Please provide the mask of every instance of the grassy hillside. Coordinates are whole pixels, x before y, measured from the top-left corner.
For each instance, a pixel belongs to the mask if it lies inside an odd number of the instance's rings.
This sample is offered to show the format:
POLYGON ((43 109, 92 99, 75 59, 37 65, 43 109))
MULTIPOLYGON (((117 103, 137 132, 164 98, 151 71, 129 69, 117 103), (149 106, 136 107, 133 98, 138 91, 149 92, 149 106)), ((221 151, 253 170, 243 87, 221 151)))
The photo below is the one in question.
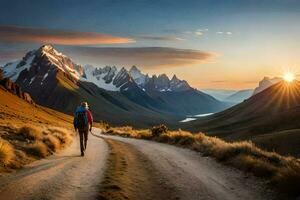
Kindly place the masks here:
POLYGON ((50 109, 29 103, 1 87, 0 88, 0 165, 0 172, 7 171, 12 169, 21 167, 25 164, 39 158, 48 156, 54 152, 58 151, 68 145, 72 140, 73 131, 72 130, 72 117, 50 109))

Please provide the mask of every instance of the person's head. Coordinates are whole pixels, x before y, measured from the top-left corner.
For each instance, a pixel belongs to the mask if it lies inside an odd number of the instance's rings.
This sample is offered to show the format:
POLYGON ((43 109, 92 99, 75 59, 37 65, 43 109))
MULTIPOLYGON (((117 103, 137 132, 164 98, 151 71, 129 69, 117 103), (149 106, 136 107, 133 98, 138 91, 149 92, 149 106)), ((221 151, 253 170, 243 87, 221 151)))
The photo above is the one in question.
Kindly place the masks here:
POLYGON ((89 107, 87 102, 83 102, 82 101, 81 106, 87 109, 89 108, 89 107))

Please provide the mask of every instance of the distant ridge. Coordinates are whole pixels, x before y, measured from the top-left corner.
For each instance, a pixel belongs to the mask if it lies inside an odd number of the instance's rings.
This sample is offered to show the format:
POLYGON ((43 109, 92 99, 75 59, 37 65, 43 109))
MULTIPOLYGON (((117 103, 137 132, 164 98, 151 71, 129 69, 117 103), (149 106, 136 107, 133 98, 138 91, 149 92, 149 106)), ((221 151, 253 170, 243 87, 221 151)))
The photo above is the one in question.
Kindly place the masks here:
POLYGON ((288 124, 292 127, 300 127, 300 123, 295 123, 294 118, 292 119, 286 118, 291 123, 276 124, 275 121, 281 117, 283 113, 293 113, 295 110, 300 108, 300 82, 296 81, 289 83, 281 81, 253 96, 241 103, 228 109, 205 118, 202 118, 188 123, 188 129, 205 131, 225 137, 235 138, 236 137, 246 138, 248 135, 243 133, 248 133, 255 132, 256 128, 265 126, 263 124, 269 124, 264 127, 268 127, 274 122, 273 128, 277 129, 281 129, 280 127, 288 124))

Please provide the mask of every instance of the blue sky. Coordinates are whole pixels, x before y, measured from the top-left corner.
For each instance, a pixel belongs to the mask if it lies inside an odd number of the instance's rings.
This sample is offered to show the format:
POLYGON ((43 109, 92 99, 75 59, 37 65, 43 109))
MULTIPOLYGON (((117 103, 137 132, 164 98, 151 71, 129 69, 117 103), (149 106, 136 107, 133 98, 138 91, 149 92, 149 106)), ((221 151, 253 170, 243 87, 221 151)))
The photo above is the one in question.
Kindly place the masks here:
POLYGON ((128 67, 133 64, 137 64, 145 71, 151 74, 156 73, 165 73, 170 76, 174 73, 190 82, 195 88, 236 88, 240 89, 254 87, 263 76, 280 76, 287 67, 295 71, 300 71, 300 61, 298 57, 300 50, 296 44, 299 43, 300 25, 300 1, 292 0, 205 0, 186 1, 172 0, 157 1, 143 0, 132 0, 128 1, 116 0, 65 1, 61 0, 43 1, 26 1, 2 0, 0 4, 2 9, 0 13, 0 62, 4 63, 9 60, 17 58, 26 51, 39 46, 44 43, 53 43, 60 50, 64 52, 77 62, 84 64, 90 63, 96 65, 114 64, 128 67), (110 57, 104 57, 108 52, 118 52, 114 55, 110 53, 110 57), (69 40, 68 35, 73 35, 76 39, 69 40), (37 34, 44 33, 42 38, 37 34), (83 55, 87 50, 91 53, 83 55))

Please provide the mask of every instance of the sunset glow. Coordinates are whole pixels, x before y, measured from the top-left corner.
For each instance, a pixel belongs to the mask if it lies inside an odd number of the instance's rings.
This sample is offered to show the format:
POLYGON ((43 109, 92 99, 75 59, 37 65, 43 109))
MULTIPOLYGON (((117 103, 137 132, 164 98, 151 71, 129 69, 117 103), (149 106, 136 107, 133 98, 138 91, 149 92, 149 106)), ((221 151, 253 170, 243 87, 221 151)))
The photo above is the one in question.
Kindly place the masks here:
POLYGON ((295 79, 295 75, 294 74, 290 72, 286 72, 284 75, 283 79, 287 82, 291 82, 295 79))
POLYGON ((5 9, 0 14, 0 66, 20 58, 27 52, 38 48, 44 44, 53 44, 57 50, 63 52, 75 62, 82 65, 89 64, 99 67, 109 65, 129 69, 133 64, 149 75, 165 73, 170 79, 175 73, 179 78, 186 80, 193 87, 199 89, 228 89, 241 90, 255 88, 260 80, 266 76, 270 78, 277 77, 283 78, 287 66, 295 66, 294 72, 300 71, 299 47, 295 44, 299 43, 300 26, 299 17, 300 1, 291 0, 281 1, 273 1, 269 0, 261 1, 246 0, 242 1, 235 0, 231 1, 217 0, 213 2, 206 0, 189 0, 185 1, 173 0, 151 2, 147 0, 143 1, 136 0, 131 2, 121 1, 92 0, 88 5, 78 1, 71 6, 67 3, 62 3, 58 0, 34 2, 34 8, 24 1, 3 1, 1 6, 5 9), (26 9, 26 16, 11 13, 23 13, 26 9), (41 8, 47 8, 47 12, 43 12, 41 8), (227 23, 222 23, 225 18, 227 23))

